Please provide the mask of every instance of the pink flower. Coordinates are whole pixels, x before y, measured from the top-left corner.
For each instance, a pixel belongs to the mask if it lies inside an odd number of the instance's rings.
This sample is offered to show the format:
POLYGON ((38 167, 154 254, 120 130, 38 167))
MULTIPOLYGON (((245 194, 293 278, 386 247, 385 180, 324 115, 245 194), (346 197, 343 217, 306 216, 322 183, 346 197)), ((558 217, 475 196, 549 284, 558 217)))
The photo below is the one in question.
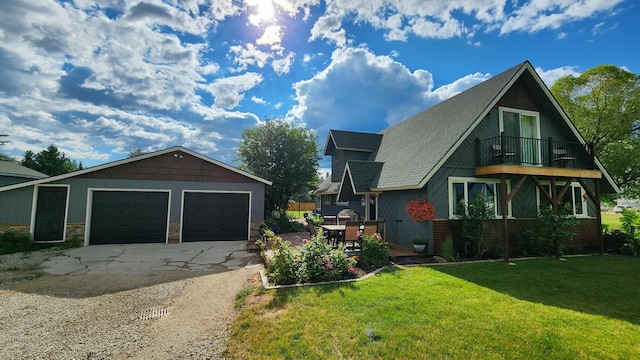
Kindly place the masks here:
POLYGON ((356 234, 356 237, 361 237, 362 235, 361 231, 359 229, 356 234))
POLYGON ((333 265, 332 262, 329 261, 327 264, 327 267, 330 269, 332 269, 333 265))
POLYGON ((306 239, 303 239, 302 242, 304 244, 310 243, 310 240, 306 239))

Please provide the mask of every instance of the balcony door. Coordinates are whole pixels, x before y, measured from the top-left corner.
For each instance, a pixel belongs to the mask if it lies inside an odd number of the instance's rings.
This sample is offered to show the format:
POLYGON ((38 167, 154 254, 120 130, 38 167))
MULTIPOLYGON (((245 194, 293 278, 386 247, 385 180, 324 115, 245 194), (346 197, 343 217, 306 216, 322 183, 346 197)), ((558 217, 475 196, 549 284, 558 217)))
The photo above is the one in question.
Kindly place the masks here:
POLYGON ((500 107, 500 131, 505 133, 507 137, 507 151, 514 151, 518 162, 524 165, 541 165, 539 114, 536 112, 500 107))

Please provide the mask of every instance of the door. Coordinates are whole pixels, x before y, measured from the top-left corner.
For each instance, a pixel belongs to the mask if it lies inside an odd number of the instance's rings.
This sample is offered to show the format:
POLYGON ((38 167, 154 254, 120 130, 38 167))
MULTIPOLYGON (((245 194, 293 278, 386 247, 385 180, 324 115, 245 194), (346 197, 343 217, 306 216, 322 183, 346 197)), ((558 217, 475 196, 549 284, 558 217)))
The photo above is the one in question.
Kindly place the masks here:
POLYGON ((92 198, 89 241, 89 245, 104 244, 155 243, 165 243, 167 239, 167 231, 169 192, 135 191, 92 191, 92 198))
POLYGON ((503 131, 508 138, 507 151, 512 151, 511 147, 515 147, 517 159, 519 163, 527 165, 540 165, 540 152, 539 139, 540 141, 538 118, 536 115, 507 111, 503 111, 503 131))
POLYGON ((39 186, 37 189, 37 196, 35 220, 34 233, 34 242, 51 242, 64 241, 64 235, 66 214, 68 186, 39 186))
POLYGON ((250 197, 248 193, 227 193, 205 192, 185 192, 183 197, 182 242, 209 241, 249 240, 249 210, 250 197))

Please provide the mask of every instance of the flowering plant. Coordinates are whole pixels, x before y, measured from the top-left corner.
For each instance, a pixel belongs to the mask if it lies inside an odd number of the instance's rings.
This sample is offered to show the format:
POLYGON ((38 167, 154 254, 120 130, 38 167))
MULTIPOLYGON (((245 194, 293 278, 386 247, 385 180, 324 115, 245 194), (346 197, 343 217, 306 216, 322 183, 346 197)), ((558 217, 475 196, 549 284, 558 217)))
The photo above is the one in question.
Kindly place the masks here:
POLYGON ((436 215, 435 211, 435 207, 425 199, 417 199, 409 202, 406 208, 406 210, 410 217, 414 222, 418 222, 432 220, 436 215))

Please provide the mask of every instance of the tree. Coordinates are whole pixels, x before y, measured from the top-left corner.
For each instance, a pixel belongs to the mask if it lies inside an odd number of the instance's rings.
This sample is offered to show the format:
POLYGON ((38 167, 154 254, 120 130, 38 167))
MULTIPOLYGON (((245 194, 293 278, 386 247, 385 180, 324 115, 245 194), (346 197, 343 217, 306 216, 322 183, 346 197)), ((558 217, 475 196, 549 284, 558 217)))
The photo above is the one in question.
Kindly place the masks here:
POLYGON ((22 165, 50 176, 54 176, 63 174, 82 169, 83 167, 81 161, 79 164, 66 157, 64 153, 60 153, 57 147, 51 145, 44 150, 35 155, 32 151, 26 151, 21 164, 22 165))
POLYGON ((140 147, 136 147, 129 151, 127 158, 131 158, 137 156, 145 154, 141 148, 140 147))
POLYGON ((560 78, 551 88, 552 93, 588 142, 593 142, 596 150, 596 154, 611 175, 627 196, 640 196, 640 159, 637 155, 640 151, 640 77, 621 68, 611 65, 601 65, 588 70, 577 77, 570 75, 560 78))
POLYGON ((274 210, 286 210, 290 199, 295 198, 311 189, 313 182, 317 181, 318 155, 319 146, 317 139, 309 130, 295 126, 281 119, 272 119, 260 124, 254 128, 243 130, 238 147, 236 160, 241 162, 240 168, 274 183, 266 189, 266 203, 265 210, 269 213, 274 210))

